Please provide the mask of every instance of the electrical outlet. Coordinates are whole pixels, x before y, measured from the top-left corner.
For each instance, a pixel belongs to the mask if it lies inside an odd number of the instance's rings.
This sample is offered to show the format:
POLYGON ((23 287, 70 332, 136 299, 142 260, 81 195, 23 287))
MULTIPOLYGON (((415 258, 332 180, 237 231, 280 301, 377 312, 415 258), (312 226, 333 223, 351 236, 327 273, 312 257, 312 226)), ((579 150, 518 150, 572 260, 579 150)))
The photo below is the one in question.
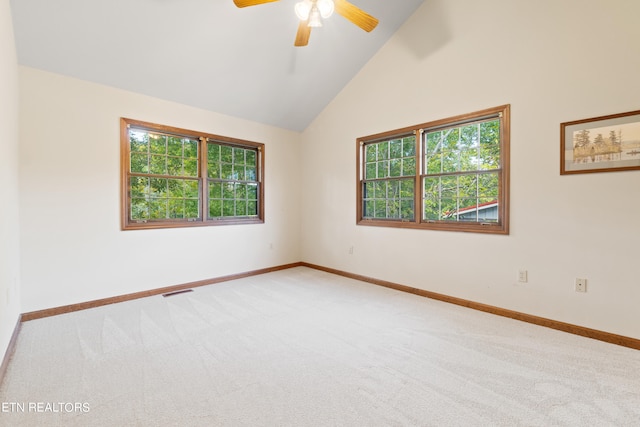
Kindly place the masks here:
POLYGON ((527 283, 528 281, 528 274, 527 270, 523 269, 520 269, 518 272, 518 282, 523 283, 527 283))
POLYGON ((349 249, 348 253, 351 255, 353 255, 354 251, 354 247, 352 246, 350 246, 349 249))
POLYGON ((587 292, 587 279, 581 278, 576 278, 575 281, 575 291, 578 292, 587 292))

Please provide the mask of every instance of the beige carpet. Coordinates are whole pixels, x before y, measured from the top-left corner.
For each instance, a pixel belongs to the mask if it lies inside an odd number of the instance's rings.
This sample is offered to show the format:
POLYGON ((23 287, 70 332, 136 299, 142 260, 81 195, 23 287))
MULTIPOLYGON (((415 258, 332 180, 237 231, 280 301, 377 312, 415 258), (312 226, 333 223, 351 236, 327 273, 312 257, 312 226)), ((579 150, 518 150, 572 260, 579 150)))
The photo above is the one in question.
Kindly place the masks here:
POLYGON ((501 426, 640 426, 640 352, 411 295, 301 267, 200 288, 191 292, 167 298, 159 296, 24 323, 16 349, 0 392, 0 426, 501 426))

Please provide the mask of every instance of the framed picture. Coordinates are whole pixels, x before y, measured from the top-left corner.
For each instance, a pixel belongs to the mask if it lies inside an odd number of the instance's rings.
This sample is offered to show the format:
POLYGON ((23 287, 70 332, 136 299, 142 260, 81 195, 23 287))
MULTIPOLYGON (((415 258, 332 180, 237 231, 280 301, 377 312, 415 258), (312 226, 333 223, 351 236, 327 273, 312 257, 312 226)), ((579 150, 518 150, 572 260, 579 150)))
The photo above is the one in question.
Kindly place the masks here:
POLYGON ((630 170, 640 170, 640 110, 630 112, 561 123, 561 175, 568 174, 630 170))

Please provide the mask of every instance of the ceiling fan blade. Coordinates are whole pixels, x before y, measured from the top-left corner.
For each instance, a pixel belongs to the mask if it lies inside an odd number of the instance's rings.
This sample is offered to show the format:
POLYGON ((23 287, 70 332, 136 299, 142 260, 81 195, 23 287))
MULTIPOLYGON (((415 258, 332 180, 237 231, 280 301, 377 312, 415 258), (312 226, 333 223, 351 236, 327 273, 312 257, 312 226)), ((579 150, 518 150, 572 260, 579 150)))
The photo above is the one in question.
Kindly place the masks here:
POLYGON ((294 45, 299 47, 306 46, 308 43, 311 31, 311 27, 308 26, 308 22, 301 20, 299 24, 295 40, 294 45))
POLYGON ((372 31, 377 25, 379 21, 374 17, 370 15, 346 0, 334 0, 335 11, 339 14, 359 27, 368 32, 372 31))
POLYGON ((239 8, 243 8, 244 7, 258 5, 263 4, 271 2, 280 1, 278 0, 234 0, 234 4, 239 8))

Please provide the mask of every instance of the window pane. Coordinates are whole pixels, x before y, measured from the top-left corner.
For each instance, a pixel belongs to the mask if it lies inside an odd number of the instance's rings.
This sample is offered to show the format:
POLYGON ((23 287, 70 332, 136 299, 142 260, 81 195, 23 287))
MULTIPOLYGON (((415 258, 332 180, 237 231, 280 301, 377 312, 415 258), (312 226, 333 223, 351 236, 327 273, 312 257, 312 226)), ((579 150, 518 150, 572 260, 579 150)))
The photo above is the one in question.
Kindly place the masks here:
POLYGON ((233 175, 235 180, 239 180, 241 181, 245 180, 245 168, 246 167, 237 165, 233 167, 233 175))
POLYGON ((198 218, 200 217, 199 210, 199 200, 195 200, 187 199, 189 200, 185 200, 185 218, 198 218))
POLYGON ((440 178, 440 193, 441 197, 446 198, 457 198, 457 176, 446 176, 440 178))
POLYGON ((438 219, 441 220, 456 220, 455 216, 457 209, 457 199, 446 198, 442 198, 439 200, 438 219))
POLYGON ((150 178, 150 195, 153 197, 164 197, 167 191, 167 179, 159 178, 150 178))
POLYGON ((247 214, 247 204, 246 200, 237 200, 236 202, 236 206, 235 215, 238 216, 246 216, 247 214))
POLYGON ((247 202, 247 214, 250 216, 257 216, 258 214, 258 205, 257 201, 251 201, 251 200, 247 202))
POLYGON ((248 166, 252 166, 254 169, 257 165, 257 160, 256 151, 252 150, 246 150, 246 165, 248 166))
POLYGON ((413 134, 412 136, 403 138, 403 156, 406 157, 411 157, 415 156, 415 137, 413 134))
POLYGON ((182 158, 174 157, 168 157, 167 160, 167 169, 168 175, 179 176, 183 175, 182 174, 182 158))
POLYGON ((470 149, 460 150, 460 171, 473 171, 478 170, 478 148, 474 148, 470 149))
POLYGON ((199 176, 198 175, 198 160, 196 159, 189 159, 185 158, 184 161, 184 176, 195 177, 199 176))
POLYGON ((222 188, 223 184, 221 183, 217 183, 213 182, 215 183, 209 183, 209 195, 210 199, 221 199, 222 197, 222 188))
POLYGON ((209 203, 209 216, 213 218, 220 217, 222 216, 222 201, 220 200, 210 200, 209 203))
POLYGON ((131 200, 131 213, 130 218, 133 220, 145 220, 149 219, 149 207, 147 199, 133 198, 131 200))
POLYGON ((389 143, 386 141, 382 142, 380 142, 378 146, 378 159, 380 160, 389 159, 389 143))
POLYGON ((167 209, 168 203, 167 205, 168 200, 163 198, 161 199, 151 198, 149 203, 150 215, 150 219, 167 219, 167 209))
POLYGON ((169 218, 175 219, 176 218, 184 218, 185 214, 184 203, 184 199, 169 199, 169 218))
POLYGON ((377 176, 377 164, 375 163, 367 163, 366 166, 365 175, 365 179, 375 179, 377 176))
POLYGON ((478 180, 479 184, 478 185, 479 189, 478 196, 482 198, 497 199, 499 192, 499 178, 498 173, 490 173, 486 174, 480 174, 478 180))
POLYGON ((223 216, 228 217, 235 216, 235 202, 232 200, 225 200, 221 203, 223 203, 223 216))
POLYGON ((150 165, 150 173, 155 174, 167 175, 167 165, 166 163, 167 157, 163 155, 152 155, 150 165))
POLYGON ((414 184, 415 184, 413 180, 402 180, 401 182, 400 193, 400 197, 404 199, 409 199, 413 200, 414 194, 414 184))
POLYGON ((496 169, 500 167, 500 146, 487 144, 480 148, 479 169, 489 170, 496 169))
POLYGON ((389 176, 389 162, 388 160, 384 160, 377 163, 377 174, 378 178, 385 178, 389 176))
POLYGON ((459 176, 458 183, 458 197, 463 198, 473 197, 475 199, 477 192, 477 174, 471 175, 465 175, 459 176))
POLYGON ((413 219, 414 217, 414 201, 413 199, 409 200, 403 200, 405 199, 401 200, 401 218, 406 220, 413 219))
POLYGON ((416 171, 416 162, 415 158, 406 158, 402 160, 402 176, 408 176, 415 175, 416 171))
POLYGON ((245 163, 245 150, 241 148, 233 148, 233 160, 236 165, 244 165, 245 163))
POLYGON ((234 199, 235 197, 235 185, 232 183, 228 183, 223 186, 223 198, 226 199, 234 199))
POLYGON ((233 151, 232 147, 225 146, 221 146, 221 161, 228 163, 232 163, 233 161, 233 151))
POLYGON ((145 197, 149 192, 149 178, 143 177, 132 177, 130 181, 130 194, 132 198, 138 198, 145 197))
POLYGON ((183 153, 182 152, 182 138, 173 136, 169 136, 171 137, 168 137, 167 146, 167 152, 169 155, 182 157, 183 153))
POLYGON ((442 133, 440 130, 435 132, 431 132, 426 134, 426 144, 425 151, 426 155, 431 156, 440 151, 441 149, 442 133))
POLYGON ((131 153, 130 169, 132 173, 149 173, 149 158, 148 154, 144 153, 131 153))
POLYGON ((439 204, 439 199, 436 197, 427 196, 424 200, 424 208, 423 219, 428 220, 438 220, 439 218, 438 212, 439 204))
POLYGON ((186 139, 183 142, 183 156, 186 158, 198 158, 198 141, 194 140, 186 139))
POLYGON ((477 198, 461 198, 458 203, 459 207, 455 215, 455 219, 462 221, 478 221, 478 213, 479 207, 477 198))
POLYGON ((166 136, 160 135, 150 134, 150 150, 152 154, 159 154, 166 155, 166 136))
POLYGON ((365 146, 365 158, 367 163, 371 162, 375 162, 377 159, 377 144, 370 144, 365 146))
POLYGON ((389 143, 390 154, 390 158, 393 159, 401 158, 403 155, 403 150, 402 141, 403 140, 400 139, 396 140, 391 140, 389 143))
POLYGON ((149 149, 149 137, 147 132, 135 130, 136 129, 130 129, 129 133, 130 139, 129 138, 130 144, 130 152, 139 152, 148 153, 149 149))
POLYGON ((183 180, 175 179, 169 179, 167 184, 168 186, 168 197, 173 198, 182 198, 185 196, 183 180))
POLYGON ((439 152, 426 157, 425 162, 425 174, 436 174, 441 173, 443 169, 442 166, 442 154, 439 152))
POLYGON ((229 163, 224 163, 220 166, 222 167, 221 174, 221 178, 227 180, 232 180, 233 178, 233 165, 229 163))
POLYGON ((184 197, 189 198, 193 198, 198 199, 199 197, 199 191, 198 181, 194 180, 185 180, 184 183, 184 197))
POLYGON ((443 148, 445 150, 458 150, 458 143, 460 136, 460 128, 447 129, 449 130, 444 131, 444 135, 443 148))
POLYGON ((218 161, 214 163, 210 162, 208 164, 208 177, 211 178, 221 178, 221 165, 218 161))
POLYGON ((236 184, 236 192, 235 197, 238 199, 243 199, 243 200, 247 198, 247 186, 246 184, 238 183, 240 184, 236 184))
POLYGON ((208 159, 209 163, 214 163, 220 161, 220 145, 216 144, 207 144, 208 159))
POLYGON ((247 187, 247 199, 252 200, 258 200, 258 185, 256 184, 249 184, 247 187))
POLYGON ((442 152, 442 172, 445 173, 455 172, 459 171, 459 166, 458 151, 451 151, 447 150, 442 152))
POLYGON ((468 150, 472 149, 477 148, 479 141, 479 127, 477 123, 472 125, 461 127, 460 136, 460 140, 459 144, 461 150, 468 150))
POLYGON ((390 161, 390 176, 393 177, 397 177, 402 175, 402 159, 393 159, 391 160, 390 161))
POLYGON ((257 180, 256 169, 255 167, 247 167, 246 170, 246 177, 245 177, 247 181, 255 181, 257 180))
POLYGON ((500 141, 499 139, 500 131, 500 122, 496 119, 497 120, 488 121, 480 124, 480 144, 484 145, 487 144, 495 145, 499 145, 500 141))

